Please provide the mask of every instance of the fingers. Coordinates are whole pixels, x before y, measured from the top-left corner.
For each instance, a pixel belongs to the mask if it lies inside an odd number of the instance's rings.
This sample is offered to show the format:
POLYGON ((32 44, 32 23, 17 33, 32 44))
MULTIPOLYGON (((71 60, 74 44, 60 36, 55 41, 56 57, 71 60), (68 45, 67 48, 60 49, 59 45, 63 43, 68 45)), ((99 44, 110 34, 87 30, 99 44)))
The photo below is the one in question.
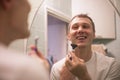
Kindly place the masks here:
POLYGON ((77 59, 75 58, 79 58, 75 55, 75 52, 73 51, 68 54, 68 59, 72 61, 73 62, 77 59))
POLYGON ((30 50, 28 54, 28 55, 32 56, 30 55, 36 54, 35 47, 36 46, 32 45, 30 46, 30 50))
POLYGON ((30 51, 29 55, 37 55, 39 58, 44 59, 45 59, 45 58, 41 52, 39 51, 38 50, 35 45, 31 45, 30 47, 30 51))
POLYGON ((71 51, 67 56, 68 59, 72 61, 72 58, 71 51))
POLYGON ((65 66, 66 65, 69 69, 69 65, 70 67, 72 65, 72 61, 71 58, 72 60, 71 55, 68 54, 66 58, 65 66))
POLYGON ((72 52, 71 52, 66 56, 66 60, 65 64, 68 69, 71 70, 72 66, 74 66, 75 60, 74 61, 75 58, 73 54, 76 54, 72 52))
POLYGON ((73 52, 70 52, 68 56, 70 57, 68 58, 74 62, 79 62, 77 61, 84 62, 84 60, 80 58, 75 55, 75 51, 71 51, 73 52))
POLYGON ((70 70, 74 67, 80 65, 82 65, 84 62, 84 60, 77 57, 73 51, 71 52, 67 55, 65 64, 68 69, 70 70))
POLYGON ((35 45, 31 45, 30 48, 31 50, 35 50, 36 52, 37 49, 35 45))
POLYGON ((40 62, 42 61, 47 68, 49 70, 50 70, 50 66, 47 60, 41 52, 37 49, 35 45, 31 45, 30 48, 30 52, 27 54, 29 55, 36 59, 39 63, 40 62))

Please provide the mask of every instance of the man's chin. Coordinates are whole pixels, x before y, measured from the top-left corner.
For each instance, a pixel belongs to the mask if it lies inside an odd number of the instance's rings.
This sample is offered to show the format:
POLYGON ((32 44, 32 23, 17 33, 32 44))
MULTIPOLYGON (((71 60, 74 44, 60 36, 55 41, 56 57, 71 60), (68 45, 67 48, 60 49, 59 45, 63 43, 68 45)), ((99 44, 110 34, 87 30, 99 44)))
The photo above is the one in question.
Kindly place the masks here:
POLYGON ((21 34, 20 38, 23 39, 28 38, 30 35, 30 31, 26 31, 28 32, 21 34))
POLYGON ((78 47, 85 47, 86 45, 82 43, 81 44, 77 44, 78 47))

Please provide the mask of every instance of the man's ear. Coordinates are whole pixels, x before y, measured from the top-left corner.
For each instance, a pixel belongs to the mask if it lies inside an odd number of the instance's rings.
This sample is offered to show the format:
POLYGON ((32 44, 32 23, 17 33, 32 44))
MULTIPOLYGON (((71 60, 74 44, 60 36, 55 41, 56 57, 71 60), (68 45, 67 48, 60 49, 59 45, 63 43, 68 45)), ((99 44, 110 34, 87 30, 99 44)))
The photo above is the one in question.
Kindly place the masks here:
POLYGON ((67 39, 70 40, 71 40, 71 37, 69 33, 68 32, 67 39))
POLYGON ((0 4, 3 9, 7 10, 11 7, 12 1, 13 0, 0 0, 0 4))

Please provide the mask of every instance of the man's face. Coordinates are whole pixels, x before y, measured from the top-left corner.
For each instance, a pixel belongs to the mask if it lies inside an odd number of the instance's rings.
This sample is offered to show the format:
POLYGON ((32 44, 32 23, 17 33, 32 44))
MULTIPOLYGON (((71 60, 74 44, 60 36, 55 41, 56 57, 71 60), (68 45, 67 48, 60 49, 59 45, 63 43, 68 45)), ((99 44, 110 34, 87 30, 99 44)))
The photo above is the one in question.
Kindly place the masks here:
POLYGON ((76 44, 80 47, 91 45, 92 42, 95 36, 95 32, 93 31, 93 27, 90 20, 87 18, 77 18, 77 17, 73 19, 70 25, 70 31, 69 29, 68 39, 74 44, 76 44))
POLYGON ((10 21, 10 26, 9 27, 11 28, 11 32, 12 30, 15 34, 16 32, 16 34, 18 37, 19 38, 24 38, 28 37, 30 33, 28 29, 28 15, 30 11, 30 6, 28 2, 28 0, 10 0, 13 1, 11 8, 10 16, 10 20, 9 23, 10 21))

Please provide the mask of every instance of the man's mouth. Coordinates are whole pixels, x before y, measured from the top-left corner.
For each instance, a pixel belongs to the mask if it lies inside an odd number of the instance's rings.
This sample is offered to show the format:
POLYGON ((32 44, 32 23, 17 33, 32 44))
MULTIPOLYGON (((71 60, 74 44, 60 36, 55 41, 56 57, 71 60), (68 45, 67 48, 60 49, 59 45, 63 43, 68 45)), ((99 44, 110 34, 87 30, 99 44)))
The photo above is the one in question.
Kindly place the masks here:
POLYGON ((76 39, 78 40, 82 40, 82 41, 88 38, 86 37, 88 36, 77 36, 76 39))

